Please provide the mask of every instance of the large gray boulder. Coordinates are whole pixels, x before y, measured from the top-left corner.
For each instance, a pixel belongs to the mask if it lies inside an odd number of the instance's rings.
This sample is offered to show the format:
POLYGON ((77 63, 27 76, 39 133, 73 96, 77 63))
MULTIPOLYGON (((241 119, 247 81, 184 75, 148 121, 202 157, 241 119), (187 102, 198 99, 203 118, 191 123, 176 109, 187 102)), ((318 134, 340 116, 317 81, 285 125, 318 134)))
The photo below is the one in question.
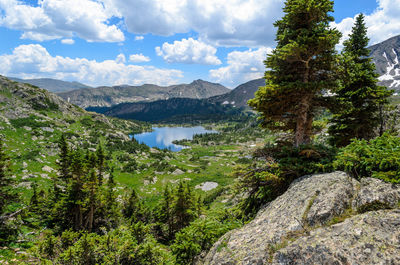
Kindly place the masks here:
MULTIPOLYGON (((378 251, 380 247, 393 250, 399 247, 400 215, 399 210, 372 212, 362 215, 356 211, 360 209, 365 210, 380 208, 388 209, 397 207, 400 199, 400 187, 374 179, 367 179, 359 182, 342 172, 329 173, 303 177, 293 183, 286 192, 261 210, 253 221, 241 228, 230 232, 223 236, 212 248, 204 259, 198 264, 217 265, 227 265, 298 264, 376 264, 363 261, 374 261, 379 257, 378 251), (351 247, 360 236, 371 239, 361 242, 357 250, 351 247), (365 259, 360 252, 364 251, 368 252, 369 245, 375 246, 371 250, 371 259, 365 259), (388 240, 389 232, 395 237, 388 240), (345 222, 333 225, 347 218, 345 222)), ((400 252, 389 251, 387 257, 387 261, 396 261, 400 256, 400 252)))

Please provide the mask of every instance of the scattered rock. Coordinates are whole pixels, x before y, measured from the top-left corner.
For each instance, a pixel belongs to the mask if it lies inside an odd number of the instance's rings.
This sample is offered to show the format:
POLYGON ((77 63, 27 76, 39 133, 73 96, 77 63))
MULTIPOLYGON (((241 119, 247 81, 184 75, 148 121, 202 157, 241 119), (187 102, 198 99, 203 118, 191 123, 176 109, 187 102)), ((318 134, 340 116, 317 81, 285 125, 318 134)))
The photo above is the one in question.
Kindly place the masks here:
POLYGON ((181 170, 179 169, 177 169, 171 174, 174 175, 181 175, 185 173, 181 170))
POLYGON ((42 166, 42 171, 50 173, 54 171, 54 169, 48 166, 44 166, 43 168, 42 166))
POLYGON ((200 189, 204 191, 209 191, 214 189, 218 187, 218 183, 214 182, 205 182, 199 185, 195 186, 195 189, 200 189))

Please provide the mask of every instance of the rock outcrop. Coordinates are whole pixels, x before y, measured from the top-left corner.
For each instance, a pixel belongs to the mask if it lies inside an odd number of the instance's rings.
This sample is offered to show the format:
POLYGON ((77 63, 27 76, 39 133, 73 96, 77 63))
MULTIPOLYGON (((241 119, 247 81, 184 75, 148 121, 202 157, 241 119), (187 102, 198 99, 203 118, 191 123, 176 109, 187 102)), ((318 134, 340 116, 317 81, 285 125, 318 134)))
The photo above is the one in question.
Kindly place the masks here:
POLYGON ((218 241, 199 264, 216 265, 232 265, 236 264, 249 265, 276 264, 400 264, 400 212, 398 208, 400 199, 400 186, 386 183, 376 179, 367 178, 359 182, 342 172, 309 176, 301 178, 293 183, 286 193, 264 207, 258 214, 255 219, 240 229, 229 232, 218 241))

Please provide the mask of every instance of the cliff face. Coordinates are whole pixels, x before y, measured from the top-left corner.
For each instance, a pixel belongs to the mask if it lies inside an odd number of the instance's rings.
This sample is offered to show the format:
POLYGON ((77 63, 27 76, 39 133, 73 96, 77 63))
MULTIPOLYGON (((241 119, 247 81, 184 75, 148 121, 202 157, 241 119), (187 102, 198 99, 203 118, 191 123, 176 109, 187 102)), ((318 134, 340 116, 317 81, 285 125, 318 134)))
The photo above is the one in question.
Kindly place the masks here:
POLYGON ((229 232, 221 238, 198 264, 222 265, 247 264, 245 265, 279 264, 400 264, 400 212, 399 208, 400 196, 400 186, 385 183, 377 179, 367 178, 359 182, 342 172, 303 177, 292 184, 288 191, 266 206, 260 211, 255 219, 240 229, 229 232))

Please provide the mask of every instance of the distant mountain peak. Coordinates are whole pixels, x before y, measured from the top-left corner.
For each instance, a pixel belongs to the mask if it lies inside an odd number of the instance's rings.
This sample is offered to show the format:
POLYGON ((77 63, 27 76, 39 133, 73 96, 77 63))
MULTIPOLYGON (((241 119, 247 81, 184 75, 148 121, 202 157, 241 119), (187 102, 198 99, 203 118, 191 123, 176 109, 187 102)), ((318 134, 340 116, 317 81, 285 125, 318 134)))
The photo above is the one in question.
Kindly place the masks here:
POLYGON ((398 92, 400 91, 400 35, 374 45, 370 47, 371 52, 371 56, 376 66, 377 71, 379 75, 380 84, 385 86, 398 92))

